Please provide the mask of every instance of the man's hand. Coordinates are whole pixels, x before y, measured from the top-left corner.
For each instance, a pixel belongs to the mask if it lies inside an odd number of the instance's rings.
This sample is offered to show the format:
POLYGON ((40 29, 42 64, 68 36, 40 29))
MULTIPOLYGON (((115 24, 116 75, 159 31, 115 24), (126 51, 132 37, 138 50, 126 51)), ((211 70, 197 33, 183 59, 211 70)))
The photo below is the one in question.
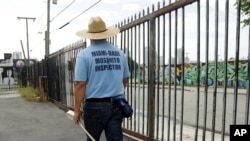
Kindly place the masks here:
POLYGON ((74 114, 73 121, 76 123, 74 124, 79 124, 80 120, 80 118, 81 112, 75 112, 74 114))

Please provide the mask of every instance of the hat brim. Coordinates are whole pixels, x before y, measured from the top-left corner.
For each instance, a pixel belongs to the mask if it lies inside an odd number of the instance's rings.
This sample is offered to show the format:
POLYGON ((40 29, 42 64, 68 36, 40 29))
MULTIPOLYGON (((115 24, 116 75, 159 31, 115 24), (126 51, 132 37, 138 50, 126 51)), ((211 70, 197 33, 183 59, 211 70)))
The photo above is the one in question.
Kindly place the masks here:
POLYGON ((86 30, 82 30, 77 32, 76 35, 82 38, 93 39, 97 39, 95 40, 101 39, 105 39, 113 36, 119 33, 120 32, 119 28, 111 27, 107 27, 107 28, 104 32, 92 33, 88 32, 87 28, 86 30))

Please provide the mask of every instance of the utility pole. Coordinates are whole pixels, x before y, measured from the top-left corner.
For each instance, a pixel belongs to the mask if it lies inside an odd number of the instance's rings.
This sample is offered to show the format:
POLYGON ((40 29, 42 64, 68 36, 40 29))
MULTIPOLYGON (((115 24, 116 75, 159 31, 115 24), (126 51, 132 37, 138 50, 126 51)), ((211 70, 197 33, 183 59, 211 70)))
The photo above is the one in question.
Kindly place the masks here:
POLYGON ((25 53, 23 46, 22 40, 20 40, 21 45, 24 58, 25 62, 26 66, 27 65, 27 61, 25 53))
MULTIPOLYGON (((28 62, 26 65, 27 65, 27 75, 29 78, 29 66, 30 62, 29 49, 29 40, 28 25, 28 20, 33 20, 34 22, 36 18, 30 17, 17 17, 18 20, 23 19, 27 20, 26 21, 26 30, 27 44, 27 48, 28 62)), ((29 82, 29 79, 28 80, 29 82)))
MULTIPOLYGON (((50 53, 50 21, 51 23, 50 18, 50 4, 51 0, 47 0, 47 31, 45 31, 45 58, 46 60, 49 55, 50 53)), ((52 3, 56 5, 57 4, 57 0, 53 0, 53 1, 52 3)))
MULTIPOLYGON (((45 58, 44 56, 45 62, 45 70, 48 70, 46 71, 45 71, 45 75, 48 79, 49 75, 49 70, 48 59, 50 52, 50 21, 51 23, 50 18, 50 4, 51 0, 47 0, 47 31, 45 31, 45 58)), ((48 84, 44 87, 47 87, 45 88, 48 92, 49 90, 49 86, 48 88, 49 82, 47 78, 47 82, 44 82, 48 84)), ((53 0, 53 4, 57 4, 57 0, 53 0)))
POLYGON ((50 0, 47 0, 47 31, 45 33, 45 54, 46 60, 50 52, 49 49, 50 51, 50 46, 49 48, 50 44, 50 0))

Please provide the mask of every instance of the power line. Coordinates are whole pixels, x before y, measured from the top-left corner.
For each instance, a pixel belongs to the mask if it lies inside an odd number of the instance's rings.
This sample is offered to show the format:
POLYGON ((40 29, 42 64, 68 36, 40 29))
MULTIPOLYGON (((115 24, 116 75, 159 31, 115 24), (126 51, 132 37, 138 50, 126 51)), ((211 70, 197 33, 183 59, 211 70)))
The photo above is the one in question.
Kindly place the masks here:
POLYGON ((100 2, 102 1, 100 0, 98 1, 85 10, 75 17, 69 21, 69 23, 76 19, 77 18, 90 9, 96 5, 100 2))
POLYGON ((46 12, 45 10, 42 15, 38 20, 36 25, 38 25, 40 23, 44 16, 46 12))
MULTIPOLYGON (((76 0, 74 0, 61 11, 55 16, 51 19, 53 20, 50 20, 51 23, 54 19, 55 21, 56 16, 57 17, 62 13, 73 4, 76 0)), ((42 32, 47 26, 47 24, 43 26, 38 32, 42 32)), ((41 17, 39 21, 39 23, 44 16, 46 12, 46 10, 43 15, 41 17)), ((55 7, 54 6, 54 8, 55 8, 55 7)), ((35 36, 36 36, 36 35, 35 34, 35 36)))
POLYGON ((93 4, 85 10, 80 13, 80 14, 73 18, 71 20, 60 27, 58 28, 61 29, 63 28, 67 25, 71 23, 69 22, 71 22, 80 16, 84 13, 89 10, 100 2, 102 1, 100 0, 98 1, 97 2, 93 4))
MULTIPOLYGON (((49 21, 52 22, 54 20, 68 8, 77 0, 74 0, 69 4, 55 16, 52 18, 53 19, 49 21)), ((43 33, 42 31, 47 27, 47 24, 45 25, 33 36, 32 37, 31 39, 35 38, 37 35, 43 33)), ((37 25, 38 25, 44 16, 46 12, 46 10, 39 19, 37 25)), ((30 50, 32 50, 41 44, 45 39, 42 40, 35 46, 30 50)), ((52 31, 53 32, 56 30, 52 31)))
MULTIPOLYGON (((32 27, 33 31, 41 22, 44 17, 44 16, 46 12, 46 10, 44 10, 42 14, 41 13, 41 17, 40 15, 38 19, 37 17, 36 24, 32 27)), ((32 33, 31 36, 32 34, 31 40, 37 36, 39 34, 37 33, 32 33)), ((43 28, 38 31, 41 32, 44 28, 43 26, 43 28)))
MULTIPOLYGON (((96 2, 89 7, 83 11, 78 15, 70 20, 68 20, 70 21, 66 23, 60 27, 56 29, 55 29, 52 31, 50 32, 52 33, 63 28, 69 24, 71 23, 69 22, 71 22, 86 12, 96 5, 100 2, 102 1, 100 0, 96 2)), ((60 12, 57 14, 58 15, 54 17, 53 20, 58 16, 65 10, 75 2, 75 0, 72 2, 65 8, 60 12)), ((46 26, 46 25, 40 30, 41 32, 46 26)))
POLYGON ((55 16, 52 18, 51 22, 63 12, 73 4, 76 0, 73 1, 61 11, 55 16))
POLYGON ((39 41, 39 43, 38 43, 31 49, 30 50, 32 51, 36 48, 41 45, 41 42, 42 43, 46 40, 44 39, 43 39, 39 41))

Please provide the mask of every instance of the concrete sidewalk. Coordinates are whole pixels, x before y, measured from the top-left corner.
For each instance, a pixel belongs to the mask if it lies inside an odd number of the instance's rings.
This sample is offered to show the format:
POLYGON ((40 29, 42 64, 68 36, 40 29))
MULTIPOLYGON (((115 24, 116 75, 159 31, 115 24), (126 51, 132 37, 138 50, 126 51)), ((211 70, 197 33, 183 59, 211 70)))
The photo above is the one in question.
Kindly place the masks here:
MULTIPOLYGON (((29 102, 23 99, 17 92, 18 91, 4 92, 0 91, 0 140, 3 141, 81 141, 85 141, 87 137, 80 127, 67 118, 64 111, 54 104, 49 102, 45 103, 35 102, 29 102)), ((104 134, 103 134, 100 141, 106 141, 104 134)), ((130 140, 124 138, 124 141, 130 140)))

